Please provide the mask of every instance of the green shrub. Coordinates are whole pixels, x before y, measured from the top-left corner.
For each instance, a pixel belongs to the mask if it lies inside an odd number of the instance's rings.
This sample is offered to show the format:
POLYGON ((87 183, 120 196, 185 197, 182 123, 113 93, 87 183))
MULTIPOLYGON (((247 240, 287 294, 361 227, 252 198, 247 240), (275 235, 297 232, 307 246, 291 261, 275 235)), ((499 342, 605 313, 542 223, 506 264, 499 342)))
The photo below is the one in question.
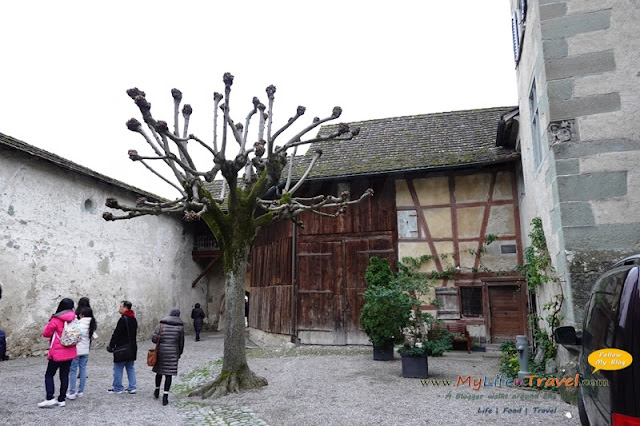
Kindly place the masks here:
POLYGON ((516 347, 515 342, 511 341, 506 341, 500 344, 500 350, 502 353, 501 360, 500 371, 510 378, 518 378, 519 365, 516 347))
POLYGON ((364 303, 360 318, 363 329, 375 346, 384 346, 390 343, 400 343, 403 339, 403 329, 408 323, 411 311, 412 298, 397 286, 387 259, 380 259, 372 257, 365 275, 368 285, 363 295, 364 303))

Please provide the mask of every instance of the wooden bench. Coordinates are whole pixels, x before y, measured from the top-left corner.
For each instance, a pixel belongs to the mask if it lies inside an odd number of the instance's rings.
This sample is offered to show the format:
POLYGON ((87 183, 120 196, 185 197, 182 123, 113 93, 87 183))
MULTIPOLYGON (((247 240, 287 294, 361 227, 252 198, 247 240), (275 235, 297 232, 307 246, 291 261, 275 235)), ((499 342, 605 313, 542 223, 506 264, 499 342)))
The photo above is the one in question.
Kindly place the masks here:
POLYGON ((469 333, 466 328, 466 323, 457 321, 453 322, 445 323, 446 329, 453 333, 456 333, 462 336, 454 337, 453 342, 466 342, 467 352, 470 353, 471 351, 471 338, 469 333))

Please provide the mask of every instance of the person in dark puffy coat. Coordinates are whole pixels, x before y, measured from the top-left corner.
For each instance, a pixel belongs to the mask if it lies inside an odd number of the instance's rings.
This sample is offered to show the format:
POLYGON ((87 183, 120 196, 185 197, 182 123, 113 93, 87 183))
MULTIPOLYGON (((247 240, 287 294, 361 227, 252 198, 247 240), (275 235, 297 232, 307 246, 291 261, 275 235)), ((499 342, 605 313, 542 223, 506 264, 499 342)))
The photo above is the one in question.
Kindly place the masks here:
POLYGON ((200 341, 200 333, 203 328, 203 326, 205 315, 204 311, 201 309, 201 305, 198 303, 196 303, 194 309, 192 310, 191 317, 193 319, 193 323, 195 331, 195 340, 196 342, 200 341))
POLYGON ((162 405, 168 405, 168 396, 172 381, 172 377, 177 375, 179 359, 183 352, 184 346, 184 325, 180 317, 180 309, 173 309, 169 316, 163 318, 156 327, 151 338, 153 343, 159 342, 157 346, 157 359, 152 371, 156 373, 154 396, 157 400, 159 397, 160 387, 163 374, 165 377, 162 405))

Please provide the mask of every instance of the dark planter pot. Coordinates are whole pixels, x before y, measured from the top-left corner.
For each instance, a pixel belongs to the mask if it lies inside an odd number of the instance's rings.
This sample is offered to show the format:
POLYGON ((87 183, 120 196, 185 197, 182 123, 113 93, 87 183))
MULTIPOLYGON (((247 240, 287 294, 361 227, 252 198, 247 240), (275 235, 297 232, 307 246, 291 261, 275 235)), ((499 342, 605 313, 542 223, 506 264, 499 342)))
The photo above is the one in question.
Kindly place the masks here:
POLYGON ((394 359, 394 347, 393 342, 384 346, 379 346, 373 345, 373 359, 379 361, 389 361, 394 359))
POLYGON ((419 356, 410 356, 402 355, 402 376, 406 378, 428 378, 428 360, 427 355, 419 356))

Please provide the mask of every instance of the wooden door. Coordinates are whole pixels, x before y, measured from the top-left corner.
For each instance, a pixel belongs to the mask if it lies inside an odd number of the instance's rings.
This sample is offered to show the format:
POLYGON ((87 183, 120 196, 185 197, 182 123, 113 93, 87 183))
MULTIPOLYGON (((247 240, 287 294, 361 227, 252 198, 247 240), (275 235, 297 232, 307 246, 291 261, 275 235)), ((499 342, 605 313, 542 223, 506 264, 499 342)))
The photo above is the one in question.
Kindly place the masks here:
POLYGON ((371 256, 387 258, 392 265, 396 257, 391 233, 382 235, 334 238, 323 240, 318 238, 303 236, 299 244, 298 259, 297 296, 297 335, 301 343, 310 344, 368 344, 369 340, 360 325, 360 315, 363 303, 362 295, 367 286, 364 277, 371 256))
POLYGON ((488 299, 490 315, 490 330, 492 343, 499 343, 510 340, 514 340, 516 335, 525 334, 525 330, 523 318, 524 313, 523 298, 521 292, 521 285, 493 285, 488 287, 488 299))
POLYGON ((320 242, 300 241, 298 257, 298 284, 297 333, 302 343, 333 344, 344 344, 344 338, 342 314, 342 299, 341 295, 343 276, 343 247, 341 242, 337 241, 320 242))
POLYGON ((392 239, 386 236, 364 238, 344 241, 345 251, 345 260, 344 305, 344 321, 347 344, 369 344, 370 342, 360 324, 360 316, 364 302, 362 295, 367 287, 364 277, 371 256, 388 259, 389 263, 393 265, 395 258, 392 239))

